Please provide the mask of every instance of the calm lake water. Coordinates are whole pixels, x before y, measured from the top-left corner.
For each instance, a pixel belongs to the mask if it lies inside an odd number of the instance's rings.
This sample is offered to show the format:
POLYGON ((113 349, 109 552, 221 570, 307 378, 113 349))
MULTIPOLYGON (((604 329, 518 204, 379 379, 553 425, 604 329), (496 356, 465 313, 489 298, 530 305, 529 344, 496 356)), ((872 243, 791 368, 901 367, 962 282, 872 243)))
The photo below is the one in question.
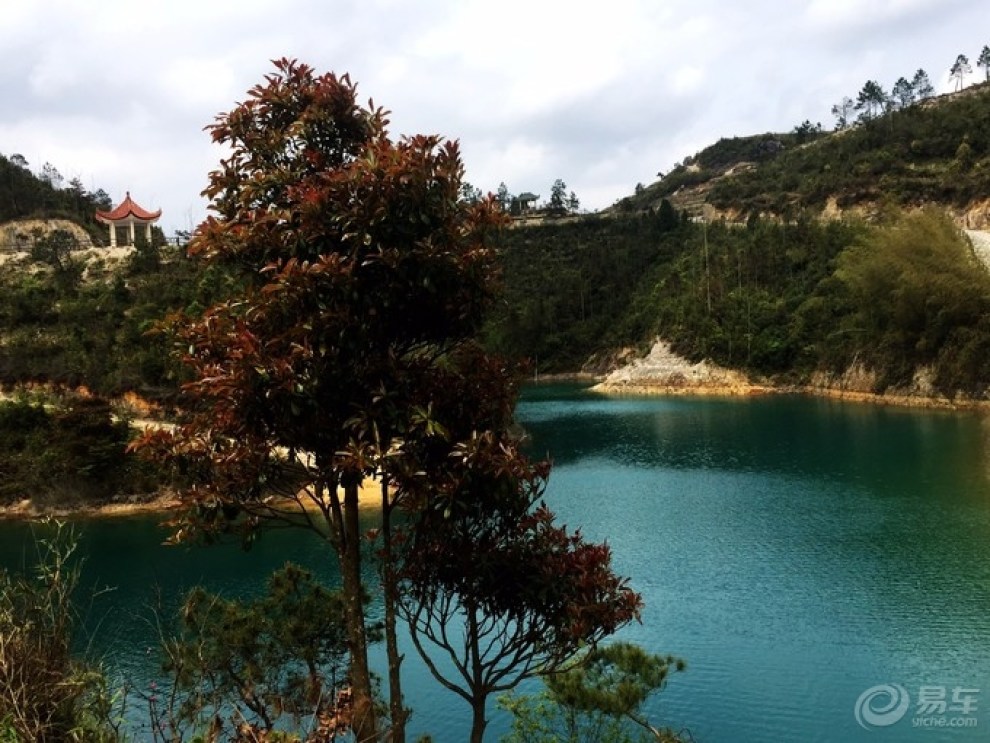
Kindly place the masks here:
MULTIPOLYGON (((798 397, 739 399, 602 398, 568 385, 527 389, 518 416, 533 436, 534 454, 549 454, 555 464, 546 499, 562 521, 612 545, 616 570, 629 577, 646 602, 643 622, 620 633, 653 651, 683 657, 689 664, 647 708, 653 722, 689 730, 699 743, 878 741, 980 741, 990 739, 990 418, 975 414, 896 410, 798 397), (882 684, 908 704, 874 720, 890 724, 869 725, 893 696, 880 690, 855 716, 860 696, 882 684)), ((155 632, 148 620, 157 588, 166 604, 196 582, 231 595, 256 593, 270 570, 291 558, 335 579, 322 544, 292 533, 271 533, 248 555, 231 546, 191 549, 159 546, 163 534, 151 518, 82 521, 88 584, 114 586, 87 611, 95 649, 117 676, 145 686, 155 674, 155 632)), ((469 729, 467 705, 435 684, 409 650, 405 679, 416 732, 430 732, 439 743, 465 740, 469 729)), ((27 530, 23 524, 0 523, 0 564, 17 565, 23 560, 27 530)), ((491 740, 506 728, 506 720, 492 709, 491 740)))

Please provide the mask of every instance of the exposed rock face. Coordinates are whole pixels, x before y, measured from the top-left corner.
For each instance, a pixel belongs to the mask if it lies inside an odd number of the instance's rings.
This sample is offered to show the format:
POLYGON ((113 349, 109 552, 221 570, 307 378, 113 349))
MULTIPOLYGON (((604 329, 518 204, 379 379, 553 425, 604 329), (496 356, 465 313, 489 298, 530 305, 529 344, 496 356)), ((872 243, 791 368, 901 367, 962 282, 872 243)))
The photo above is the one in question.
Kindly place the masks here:
POLYGON ((984 266, 990 269, 990 232, 978 230, 968 229, 964 233, 969 237, 974 253, 984 266))
POLYGON ((0 224, 0 252, 28 252, 32 246, 34 232, 39 230, 46 235, 56 230, 64 230, 71 233, 78 241, 81 249, 88 249, 94 247, 91 237, 84 229, 72 221, 63 219, 23 219, 0 224))
MULTIPOLYGON (((856 362, 841 374, 832 374, 820 371, 812 374, 808 387, 812 389, 826 390, 837 393, 862 393, 873 394, 877 392, 879 378, 876 372, 856 362)), ((916 369, 910 383, 904 386, 886 390, 883 394, 890 397, 909 397, 942 398, 941 394, 934 385, 934 373, 931 367, 925 366, 916 369)))
POLYGON ((762 388, 750 382, 746 376, 740 372, 723 368, 705 361, 693 363, 671 351, 670 343, 657 339, 647 357, 634 359, 628 364, 613 371, 595 389, 599 391, 617 393, 621 392, 671 394, 685 393, 696 394, 749 394, 762 388))
POLYGON ((580 369, 580 373, 599 377, 603 377, 632 362, 638 355, 636 349, 632 347, 623 348, 597 352, 590 356, 580 369))
POLYGON ((957 394, 950 398, 937 389, 934 383, 934 370, 927 366, 916 368, 910 383, 894 388, 889 388, 877 393, 879 377, 876 372, 857 362, 840 374, 819 371, 812 374, 809 382, 801 391, 840 399, 907 406, 957 409, 987 406, 987 390, 975 396, 957 394))
POLYGON ((975 200, 962 209, 948 209, 960 226, 967 230, 990 230, 990 199, 984 199, 980 200, 975 200))
POLYGON ((883 404, 954 409, 987 406, 986 395, 973 398, 965 396, 946 397, 935 388, 933 370, 927 366, 917 369, 910 383, 899 388, 889 388, 881 393, 877 391, 879 378, 876 372, 857 362, 840 374, 819 371, 813 374, 806 385, 796 386, 753 382, 740 372, 723 368, 708 362, 692 363, 672 352, 668 343, 658 339, 646 357, 636 359, 609 374, 594 390, 608 394, 661 395, 748 395, 778 392, 808 393, 846 400, 883 404))

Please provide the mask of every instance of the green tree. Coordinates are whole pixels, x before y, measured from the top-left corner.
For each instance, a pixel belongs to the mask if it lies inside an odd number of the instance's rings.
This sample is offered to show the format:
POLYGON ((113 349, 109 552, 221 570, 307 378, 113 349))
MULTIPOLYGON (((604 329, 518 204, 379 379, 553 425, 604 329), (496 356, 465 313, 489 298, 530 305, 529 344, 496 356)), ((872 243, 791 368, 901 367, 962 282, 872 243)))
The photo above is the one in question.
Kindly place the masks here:
POLYGON ((46 233, 36 229, 33 234, 33 242, 30 254, 32 259, 50 266, 59 275, 65 275, 71 273, 75 267, 72 258, 72 253, 78 251, 80 247, 78 239, 72 232, 64 229, 56 229, 46 233))
POLYGON ((805 120, 799 125, 795 127, 794 132, 795 137, 798 144, 803 144, 817 137, 822 131, 822 127, 820 123, 814 124, 809 120, 805 120))
POLYGON ((564 214, 567 210, 567 187, 564 181, 558 178, 552 183, 549 205, 550 212, 557 215, 564 214))
POLYGON ((913 84, 904 77, 900 77, 895 83, 892 89, 892 96, 898 107, 905 108, 911 105, 915 100, 915 90, 913 84))
POLYGON ((499 703, 513 715, 512 731, 502 743, 549 743, 562 740, 574 743, 630 743, 637 741, 671 743, 682 739, 671 730, 658 728, 645 717, 641 708, 648 698, 665 687, 671 673, 685 670, 684 662, 671 656, 666 657, 650 654, 630 643, 616 643, 590 649, 574 667, 562 673, 545 676, 546 690, 537 696, 503 697, 499 703), (634 735, 639 728, 642 735, 634 735))
POLYGON ((55 166, 47 161, 42 167, 39 178, 56 190, 61 189, 64 183, 64 178, 55 166))
POLYGON ((961 90, 964 84, 965 76, 973 71, 968 58, 965 54, 960 54, 950 68, 949 79, 956 81, 956 91, 961 90))
POLYGON ((925 100, 932 97, 935 91, 927 73, 924 69, 918 69, 915 74, 912 80, 912 86, 917 96, 918 100, 925 100))
POLYGON ((985 73, 985 81, 990 81, 990 45, 985 45, 982 49, 977 61, 978 66, 984 69, 985 73))
POLYGON ((463 181, 460 187, 460 197, 466 204, 473 205, 480 203, 483 195, 481 189, 475 187, 467 181, 463 181))
POLYGON ((883 114, 889 97, 878 82, 873 80, 868 80, 864 85, 859 94, 855 105, 855 109, 861 112, 861 119, 868 122, 883 114))
POLYGON ((496 195, 496 199, 503 212, 509 213, 513 200, 513 195, 509 192, 508 188, 504 182, 500 182, 496 195))
POLYGON ((875 228, 839 255, 835 276, 845 289, 848 306, 834 340, 846 345, 848 353, 879 372, 881 387, 910 383, 916 367, 933 365, 938 387, 947 394, 979 387, 972 375, 982 376, 978 370, 967 366, 976 349, 985 347, 985 317, 990 307, 990 276, 978 261, 964 236, 947 215, 931 208, 916 214, 897 216, 891 223, 875 228))
POLYGON ((306 721, 306 735, 322 738, 347 728, 349 709, 340 693, 346 685, 346 640, 343 599, 339 592, 323 588, 308 571, 290 563, 269 576, 266 594, 252 601, 231 600, 196 587, 185 598, 179 612, 179 633, 163 641, 164 667, 171 686, 149 701, 154 730, 164 726, 172 731, 209 729, 218 736, 225 716, 241 737, 245 736, 244 723, 250 728, 252 739, 264 739, 288 716, 296 729, 306 721))
POLYGON ((836 119, 836 130, 843 130, 849 126, 851 116, 856 107, 855 101, 848 97, 843 97, 841 102, 832 106, 831 113, 836 119))

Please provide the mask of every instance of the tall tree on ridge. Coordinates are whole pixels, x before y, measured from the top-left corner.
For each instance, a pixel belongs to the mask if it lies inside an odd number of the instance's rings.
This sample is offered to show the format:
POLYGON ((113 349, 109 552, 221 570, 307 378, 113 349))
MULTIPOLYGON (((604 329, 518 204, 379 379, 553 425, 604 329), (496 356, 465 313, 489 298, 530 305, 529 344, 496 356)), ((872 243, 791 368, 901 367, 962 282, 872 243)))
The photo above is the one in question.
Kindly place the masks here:
POLYGON ((981 51, 980 55, 977 61, 978 66, 984 69, 985 73, 985 81, 990 81, 990 45, 985 45, 981 51))
POLYGON ((972 72, 972 68, 969 62, 968 57, 964 54, 960 54, 950 69, 949 79, 956 81, 956 90, 959 91, 962 89, 966 75, 972 72))
POLYGON ((846 95, 840 103, 833 105, 831 111, 832 115, 836 118, 836 130, 843 130, 849 126, 851 116, 856 107, 855 102, 846 95))
POLYGON ((496 195, 496 199, 504 213, 509 213, 513 198, 512 194, 509 192, 508 188, 504 182, 500 182, 496 195))
POLYGON ((904 77, 900 77, 895 83, 891 91, 892 97, 899 108, 905 108, 911 105, 915 100, 915 90, 913 85, 904 77))
POLYGON ((926 71, 919 68, 914 75, 912 82, 912 86, 918 100, 922 101, 932 97, 935 92, 934 88, 926 71))
POLYGON ((870 80, 865 83, 858 96, 855 108, 861 112, 861 119, 865 121, 870 121, 883 114, 888 102, 888 96, 878 81, 870 80))
POLYGON ((557 178, 552 185, 549 206, 551 213, 556 214, 562 214, 566 212, 567 208, 567 187, 564 180, 557 178))

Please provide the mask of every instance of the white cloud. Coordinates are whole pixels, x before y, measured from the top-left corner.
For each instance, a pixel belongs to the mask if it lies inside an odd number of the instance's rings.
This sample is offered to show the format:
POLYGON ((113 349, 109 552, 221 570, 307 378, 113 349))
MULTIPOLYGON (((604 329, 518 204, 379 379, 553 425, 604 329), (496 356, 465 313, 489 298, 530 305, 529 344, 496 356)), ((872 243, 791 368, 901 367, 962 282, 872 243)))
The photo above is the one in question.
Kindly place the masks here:
POLYGON ((351 72, 363 101, 369 97, 393 112, 393 133, 437 132, 461 141, 469 181, 488 191, 504 180, 512 191, 547 192, 553 180, 561 176, 589 208, 605 207, 718 137, 790 129, 804 119, 830 124, 829 108, 845 94, 854 97, 866 79, 876 79, 889 88, 896 78, 924 66, 937 86, 948 87, 947 69, 960 51, 974 59, 985 42, 986 10, 962 0, 755 0, 746 4, 717 0, 538 0, 431 0, 414 4, 403 0, 235 0, 78 3, 74 0, 0 1, 0 98, 0 153, 23 153, 36 168, 49 160, 68 178, 78 174, 88 187, 103 187, 117 200, 128 190, 149 208, 163 207, 165 229, 186 229, 206 213, 199 195, 220 154, 202 129, 271 70, 269 59, 291 55, 322 71, 351 72))

